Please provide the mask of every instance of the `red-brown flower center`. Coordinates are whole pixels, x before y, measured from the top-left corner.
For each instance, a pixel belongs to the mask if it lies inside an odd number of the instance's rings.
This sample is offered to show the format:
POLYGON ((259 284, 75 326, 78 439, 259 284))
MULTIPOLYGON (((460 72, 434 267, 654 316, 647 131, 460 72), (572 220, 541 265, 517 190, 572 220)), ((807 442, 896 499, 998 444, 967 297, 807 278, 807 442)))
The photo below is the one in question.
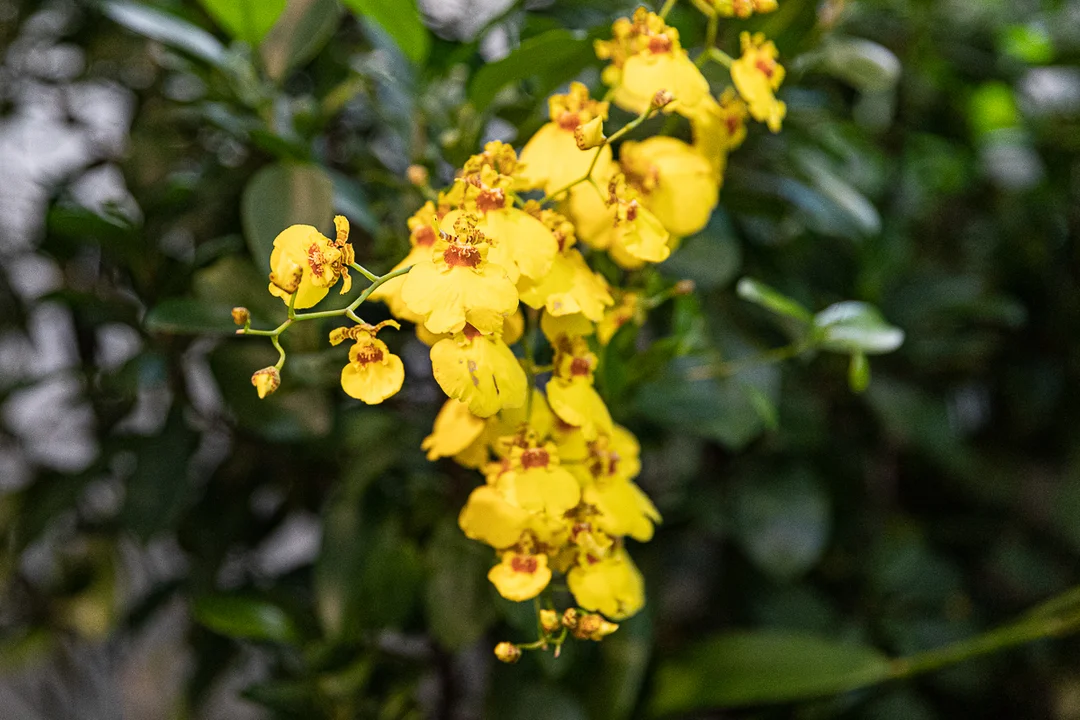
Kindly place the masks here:
POLYGON ((481 263, 481 255, 479 250, 475 247, 471 245, 452 243, 444 252, 443 256, 446 264, 452 267, 466 267, 475 268, 481 263))
POLYGON ((511 567, 515 572, 519 572, 531 574, 535 573, 538 567, 538 563, 536 557, 532 556, 525 556, 515 555, 511 561, 511 567))
POLYGON ((771 60, 763 58, 759 58, 754 66, 768 78, 771 79, 776 69, 776 63, 771 60))
POLYGON ((485 213, 490 211, 504 208, 506 197, 504 191, 499 188, 482 188, 476 199, 476 206, 479 211, 485 213))
POLYGON ((649 38, 649 51, 654 54, 670 52, 672 48, 672 41, 665 35, 654 35, 649 38))
POLYGON ((521 464, 524 469, 537 468, 544 468, 548 466, 550 459, 548 451, 542 448, 534 448, 524 450, 521 457, 521 464))
POLYGON ((328 263, 322 251, 317 243, 312 243, 308 249, 308 263, 314 275, 321 276, 323 271, 323 267, 328 263))
POLYGON ((436 231, 429 225, 424 225, 416 230, 413 234, 413 240, 416 246, 421 247, 429 247, 436 241, 436 231))
POLYGON ((563 130, 572 131, 578 127, 581 123, 579 114, 575 112, 563 112, 557 121, 558 126, 563 130))
POLYGON ((356 354, 356 362, 362 365, 367 365, 373 363, 381 362, 384 356, 382 349, 372 343, 371 345, 362 346, 356 354))
POLYGON ((591 370, 591 364, 587 358, 579 357, 574 357, 569 368, 572 376, 587 376, 591 370))
POLYGON ((472 340, 482 334, 479 330, 472 325, 468 323, 466 323, 462 331, 464 335, 467 339, 472 340))

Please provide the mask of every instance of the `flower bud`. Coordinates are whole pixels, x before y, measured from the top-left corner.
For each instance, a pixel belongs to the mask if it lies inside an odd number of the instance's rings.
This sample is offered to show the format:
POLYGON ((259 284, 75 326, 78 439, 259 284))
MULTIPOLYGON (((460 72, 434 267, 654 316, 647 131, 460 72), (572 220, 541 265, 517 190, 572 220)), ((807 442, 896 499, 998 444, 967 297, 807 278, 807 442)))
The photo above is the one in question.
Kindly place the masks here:
POLYGON ((592 149, 603 145, 606 141, 606 137, 603 132, 603 121, 601 117, 595 117, 587 122, 576 127, 574 131, 575 140, 578 147, 581 151, 592 149))
POLYGON ((561 620, 562 625, 567 628, 572 630, 577 626, 579 615, 575 608, 568 608, 564 613, 561 620))
POLYGON ((509 642, 504 641, 497 644, 493 651, 499 661, 509 664, 515 663, 520 659, 522 652, 519 647, 509 642))
POLYGON ((651 102, 652 107, 656 109, 661 109, 674 101, 675 97, 670 91, 662 89, 656 92, 651 102))
POLYGON ((238 326, 244 327, 249 323, 251 318, 249 310, 243 307, 234 307, 231 312, 233 322, 238 326))
POLYGON ((677 282, 673 289, 675 295, 687 295, 693 293, 696 287, 694 280, 685 279, 677 282))
POLYGON ((281 380, 279 370, 275 367, 271 366, 258 370, 253 374, 251 379, 252 383, 256 388, 260 399, 263 399, 277 390, 280 385, 281 380))
POLYGON ((425 167, 414 164, 408 167, 406 171, 406 177, 411 184, 417 187, 423 187, 428 185, 429 179, 429 172, 425 167))
POLYGON ((572 632, 576 638, 598 641, 617 630, 618 625, 608 621, 598 614, 593 613, 589 613, 581 616, 572 632))
POLYGON ((559 617, 555 610, 547 609, 542 609, 539 614, 539 619, 540 625, 544 632, 549 634, 554 632, 559 629, 561 625, 559 617))

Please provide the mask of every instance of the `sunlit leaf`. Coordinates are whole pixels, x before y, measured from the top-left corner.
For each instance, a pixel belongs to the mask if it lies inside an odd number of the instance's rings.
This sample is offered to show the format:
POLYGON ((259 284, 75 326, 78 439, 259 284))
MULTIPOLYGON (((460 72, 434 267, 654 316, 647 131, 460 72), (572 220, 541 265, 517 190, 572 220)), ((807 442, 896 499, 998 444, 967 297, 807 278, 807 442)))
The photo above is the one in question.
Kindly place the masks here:
POLYGON ((794 300, 778 292, 765 284, 750 278, 741 278, 736 287, 736 293, 743 299, 765 308, 777 314, 803 322, 813 322, 813 316, 810 311, 794 300))
POLYGON ((820 347, 830 351, 846 353, 880 354, 892 352, 902 345, 905 332, 885 321, 878 309, 868 304, 855 301, 845 301, 831 306, 814 316, 814 324, 821 332, 820 347))
POLYGON ((469 86, 468 95, 473 104, 482 109, 488 106, 500 90, 514 82, 546 73, 555 68, 573 63, 577 58, 592 52, 591 44, 585 34, 557 28, 526 40, 506 57, 496 62, 485 65, 475 73, 469 86))
POLYGON ((213 65, 221 66, 224 62, 226 57, 225 48, 214 36, 202 29, 176 16, 139 3, 120 0, 109 0, 101 5, 102 11, 112 20, 136 33, 165 44, 199 58, 213 65))
POLYGON ((255 261, 267 273, 270 268, 270 257, 274 240, 278 234, 293 224, 305 224, 314 226, 324 233, 331 233, 333 214, 333 185, 324 169, 314 165, 295 163, 280 163, 265 167, 255 174, 245 187, 242 199, 242 217, 245 236, 255 261))
POLYGON ((272 78, 280 80, 292 69, 302 66, 314 57, 330 39, 340 23, 342 9, 337 0, 291 0, 279 20, 262 42, 260 51, 267 74, 272 78))
POLYGON ((656 673, 651 715, 656 716, 735 706, 794 701, 842 692, 878 682, 886 678, 891 670, 888 658, 872 648, 808 635, 773 631, 760 631, 717 636, 698 643, 675 658, 661 662, 656 673))
POLYGON ((254 46, 258 45, 271 29, 285 10, 287 0, 199 0, 199 2, 217 23, 233 37, 254 46))
POLYGON ((232 638, 239 639, 286 643, 293 643, 299 640, 300 632, 292 618, 279 606, 260 599, 235 596, 214 595, 197 598, 192 602, 192 613, 196 621, 215 632, 232 638))
POLYGON ((425 62, 430 51, 432 42, 430 34, 424 25, 415 0, 343 0, 344 4, 353 12, 374 22, 392 38, 407 58, 418 64, 425 62))

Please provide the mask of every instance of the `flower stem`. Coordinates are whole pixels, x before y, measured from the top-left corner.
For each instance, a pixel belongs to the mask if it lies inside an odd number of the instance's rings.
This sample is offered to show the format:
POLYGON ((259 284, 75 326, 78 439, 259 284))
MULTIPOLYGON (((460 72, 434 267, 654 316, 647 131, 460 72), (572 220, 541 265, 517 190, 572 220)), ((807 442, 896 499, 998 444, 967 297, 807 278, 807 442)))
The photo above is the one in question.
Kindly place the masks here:
POLYGON ((658 14, 662 18, 666 18, 677 2, 677 0, 667 0, 664 4, 658 14))
POLYGON ((361 265, 354 262, 350 264, 350 268, 354 269, 365 277, 371 282, 378 281, 379 277, 365 268, 361 265))

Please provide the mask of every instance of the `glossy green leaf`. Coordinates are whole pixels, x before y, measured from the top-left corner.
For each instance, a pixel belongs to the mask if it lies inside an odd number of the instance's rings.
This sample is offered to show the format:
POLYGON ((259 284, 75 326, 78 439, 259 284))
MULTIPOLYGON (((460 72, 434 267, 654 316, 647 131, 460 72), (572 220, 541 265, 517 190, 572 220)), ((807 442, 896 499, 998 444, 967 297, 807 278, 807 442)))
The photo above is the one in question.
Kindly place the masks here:
POLYGON ((850 38, 832 38, 822 50, 825 68, 831 75, 845 81, 860 91, 869 93, 880 92, 893 88, 899 79, 901 71, 900 60, 887 48, 868 39, 850 38))
POLYGON ((773 631, 761 631, 721 635, 702 641, 677 657, 661 662, 655 677, 655 689, 650 710, 652 716, 691 712, 715 708, 795 701, 843 692, 879 682, 889 676, 890 660, 873 648, 802 634, 773 631))
POLYGON ((429 628, 441 645, 449 650, 455 650, 473 643, 483 635, 496 617, 496 610, 491 597, 492 587, 486 577, 487 572, 495 560, 493 551, 464 537, 456 523, 448 521, 439 525, 430 541, 427 553, 429 580, 425 589, 425 606, 429 628))
POLYGON ((757 567, 778 581, 790 581, 804 574, 817 564, 825 550, 831 526, 831 516, 828 498, 819 483, 806 472, 796 472, 779 476, 773 475, 739 483, 735 489, 734 526, 736 539, 757 567))
POLYGON ((244 190, 242 198, 242 217, 245 236, 256 264, 268 273, 273 242, 279 233, 294 224, 309 224, 326 233, 331 233, 333 214, 333 185, 327 173, 320 166, 298 163, 280 163, 264 167, 251 178, 244 190))
POLYGON ((871 305, 855 301, 845 301, 830 306, 814 316, 814 325, 821 333, 819 345, 823 349, 835 352, 846 353, 880 354, 892 352, 901 346, 904 340, 904 332, 885 321, 878 309, 871 305))
POLYGON ((199 0, 199 2, 213 19, 234 38, 247 43, 252 46, 257 46, 270 31, 286 8, 287 0, 199 0))
POLYGON ((747 277, 740 280, 736 287, 737 294, 743 299, 765 308, 779 315, 785 316, 806 323, 812 322, 814 318, 810 311, 794 300, 782 294, 765 284, 747 277))
POLYGON ((219 634, 238 639, 286 643, 296 643, 300 637, 300 632, 293 620, 281 607, 266 601, 247 597, 217 595, 197 598, 192 602, 192 615, 197 622, 219 634))
POLYGON ((485 109, 494 99, 498 92, 511 83, 542 74, 571 62, 583 54, 592 52, 591 44, 584 34, 562 29, 555 29, 528 39, 503 59, 486 65, 476 72, 469 86, 468 95, 471 102, 479 109, 485 109))
POLYGON ((280 80, 291 70, 307 63, 324 47, 340 24, 342 9, 338 0, 291 0, 279 20, 261 44, 260 51, 267 74, 275 80, 280 80))
POLYGON ((149 332, 201 335, 206 334, 234 334, 237 329, 231 318, 231 307, 211 304, 192 298, 171 298, 163 301, 149 310, 144 320, 144 325, 149 332))
POLYGON ((212 35, 204 30, 176 16, 139 3, 120 0, 109 0, 101 5, 102 12, 115 22, 136 33, 157 41, 201 59, 213 65, 220 66, 225 62, 226 54, 224 46, 212 35))
POLYGON ((431 36, 424 24, 415 0, 343 0, 344 4, 353 12, 374 22, 392 38, 406 57, 418 64, 422 64, 430 53, 432 41, 431 36))
POLYGON ((352 224, 356 225, 371 234, 375 234, 379 228, 378 220, 371 211, 367 195, 362 185, 352 178, 339 172, 331 170, 329 174, 332 180, 333 194, 333 202, 335 211, 346 216, 352 224))

